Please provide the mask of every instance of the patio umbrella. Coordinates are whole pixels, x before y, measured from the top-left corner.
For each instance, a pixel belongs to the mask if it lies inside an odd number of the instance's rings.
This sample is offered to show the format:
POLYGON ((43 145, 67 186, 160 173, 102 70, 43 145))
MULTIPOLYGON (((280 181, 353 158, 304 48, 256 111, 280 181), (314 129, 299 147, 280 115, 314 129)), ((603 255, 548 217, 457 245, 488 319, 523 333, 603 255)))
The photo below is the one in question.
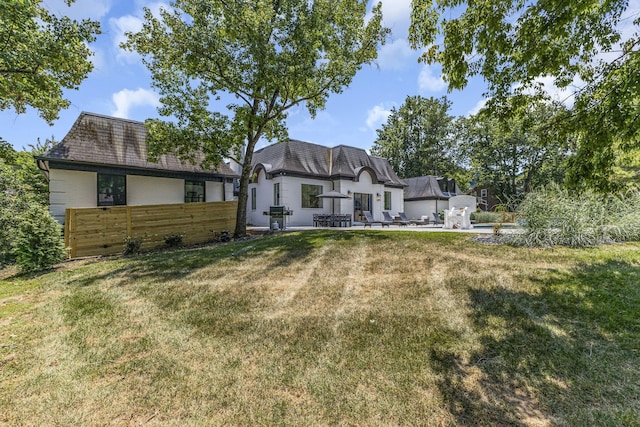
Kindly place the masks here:
POLYGON ((334 190, 328 192, 317 195, 316 197, 321 198, 323 198, 332 199, 332 215, 334 212, 334 208, 333 199, 341 199, 349 198, 349 196, 334 190))

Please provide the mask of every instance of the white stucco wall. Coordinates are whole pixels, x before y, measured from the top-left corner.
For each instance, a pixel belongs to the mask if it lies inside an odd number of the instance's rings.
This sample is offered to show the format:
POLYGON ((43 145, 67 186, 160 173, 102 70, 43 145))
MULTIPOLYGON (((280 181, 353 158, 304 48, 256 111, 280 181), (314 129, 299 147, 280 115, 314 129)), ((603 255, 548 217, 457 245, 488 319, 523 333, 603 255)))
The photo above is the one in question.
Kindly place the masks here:
POLYGON ((49 171, 50 211, 52 216, 61 223, 64 223, 65 215, 65 208, 72 207, 84 208, 97 206, 97 174, 94 172, 89 172, 55 169, 49 171))
POLYGON ((184 203, 184 179, 154 177, 133 175, 127 175, 127 186, 126 190, 127 196, 127 205, 131 206, 157 204, 167 204, 184 203))
POLYGON ((430 221, 434 221, 433 213, 449 208, 449 202, 446 200, 420 200, 416 201, 405 201, 404 203, 406 216, 411 219, 419 219, 423 216, 428 216, 430 221))
MULTIPOLYGON (((261 170, 258 175, 256 183, 249 184, 249 197, 247 207, 247 222, 252 225, 259 226, 269 226, 269 216, 262 213, 269 211, 269 207, 273 205, 273 190, 275 182, 280 184, 281 205, 293 210, 293 215, 287 217, 287 226, 313 226, 313 214, 332 213, 332 202, 334 206, 333 211, 337 213, 354 215, 354 204, 353 197, 346 199, 323 199, 321 208, 302 208, 302 184, 319 185, 323 187, 323 193, 331 190, 332 182, 324 180, 286 176, 276 177, 272 179, 266 179, 265 173, 261 170), (251 188, 256 188, 256 208, 252 210, 251 201, 251 188)), ((404 210, 403 189, 393 188, 386 188, 381 184, 373 184, 369 172, 363 172, 358 182, 350 180, 337 180, 333 182, 333 189, 344 194, 363 193, 373 195, 373 214, 376 219, 381 219, 384 206, 384 191, 390 191, 392 195, 392 207, 391 211, 394 215, 404 210), (377 197, 376 194, 380 194, 380 201, 377 197)))

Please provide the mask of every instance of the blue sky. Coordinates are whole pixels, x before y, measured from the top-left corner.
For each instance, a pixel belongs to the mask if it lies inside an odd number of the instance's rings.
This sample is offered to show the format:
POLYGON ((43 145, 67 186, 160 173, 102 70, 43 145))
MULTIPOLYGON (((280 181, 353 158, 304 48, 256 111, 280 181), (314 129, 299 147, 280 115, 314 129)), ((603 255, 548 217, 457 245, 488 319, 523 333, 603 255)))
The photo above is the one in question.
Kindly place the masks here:
MULTIPOLYGON (((448 93, 437 65, 428 66, 417 62, 420 52, 412 51, 407 41, 411 0, 382 0, 385 26, 391 28, 392 34, 386 45, 380 49, 377 64, 363 68, 343 93, 331 95, 325 109, 312 120, 303 106, 291 111, 287 123, 290 137, 329 146, 343 144, 369 149, 376 138, 376 131, 386 119, 391 108, 401 106, 407 96, 441 97, 446 95, 453 104, 449 114, 456 116, 467 115, 478 110, 484 101, 482 95, 487 87, 481 79, 473 79, 465 90, 448 93)), ((67 91, 66 96, 72 103, 69 108, 60 112, 60 118, 49 127, 33 109, 22 115, 17 115, 11 110, 0 111, 0 136, 19 149, 35 143, 37 139, 55 138, 61 141, 81 111, 85 111, 142 121, 151 117, 157 117, 158 95, 151 89, 149 73, 136 54, 121 50, 118 45, 124 39, 124 31, 135 31, 141 27, 144 5, 154 10, 162 6, 163 2, 142 0, 129 1, 109 0, 79 0, 69 8, 60 0, 43 0, 46 6, 60 15, 65 14, 75 19, 90 18, 101 22, 102 33, 92 45, 94 69, 77 91, 67 91)))

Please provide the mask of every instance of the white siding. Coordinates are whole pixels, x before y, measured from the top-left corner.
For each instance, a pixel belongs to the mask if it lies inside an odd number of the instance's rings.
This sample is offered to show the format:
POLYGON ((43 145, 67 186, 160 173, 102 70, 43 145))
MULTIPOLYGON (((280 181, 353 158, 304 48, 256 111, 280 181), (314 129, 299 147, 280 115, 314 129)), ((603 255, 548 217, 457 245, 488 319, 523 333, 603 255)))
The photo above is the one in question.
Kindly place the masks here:
POLYGON ((411 219, 419 219, 423 216, 428 216, 430 221, 434 221, 433 213, 449 208, 449 202, 446 200, 420 200, 416 201, 405 201, 404 203, 406 216, 411 219))
MULTIPOLYGON (((256 183, 249 184, 249 190, 247 208, 247 223, 256 226, 269 226, 269 216, 264 214, 273 203, 273 187, 274 183, 280 183, 281 204, 293 211, 293 215, 286 217, 286 226, 313 226, 313 214, 332 212, 332 202, 334 213, 354 214, 354 204, 353 197, 346 199, 324 199, 322 208, 302 208, 302 184, 319 185, 323 187, 323 193, 331 190, 332 182, 324 180, 286 176, 277 177, 270 180, 266 179, 265 173, 262 169, 258 174, 256 183), (251 200, 251 188, 256 188, 256 209, 252 209, 251 200)), ((403 188, 386 188, 381 184, 372 184, 370 174, 363 171, 358 182, 350 180, 336 180, 333 184, 333 190, 353 196, 355 192, 373 195, 373 213, 375 218, 381 219, 384 206, 384 191, 390 191, 392 195, 392 213, 402 212, 404 208, 403 188), (376 195, 380 193, 380 201, 376 195)))
POLYGON ((50 209, 51 215, 61 223, 64 223, 65 215, 65 209, 72 207, 84 208, 97 206, 97 174, 94 172, 88 172, 57 169, 52 169, 49 173, 50 209))
POLYGON ((127 205, 134 206, 139 205, 184 203, 184 179, 179 179, 131 175, 127 175, 127 205))

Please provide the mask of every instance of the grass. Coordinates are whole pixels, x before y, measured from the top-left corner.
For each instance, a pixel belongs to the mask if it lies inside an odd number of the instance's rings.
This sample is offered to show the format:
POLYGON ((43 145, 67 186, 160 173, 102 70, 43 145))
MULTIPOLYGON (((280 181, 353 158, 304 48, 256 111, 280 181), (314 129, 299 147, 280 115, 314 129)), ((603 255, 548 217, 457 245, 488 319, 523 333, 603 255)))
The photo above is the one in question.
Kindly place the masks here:
POLYGON ((8 425, 385 425, 640 425, 640 245, 630 243, 586 249, 535 249, 481 244, 454 233, 381 232, 368 230, 287 233, 241 242, 93 262, 73 262, 41 276, 11 276, 0 281, 0 423, 8 425))

